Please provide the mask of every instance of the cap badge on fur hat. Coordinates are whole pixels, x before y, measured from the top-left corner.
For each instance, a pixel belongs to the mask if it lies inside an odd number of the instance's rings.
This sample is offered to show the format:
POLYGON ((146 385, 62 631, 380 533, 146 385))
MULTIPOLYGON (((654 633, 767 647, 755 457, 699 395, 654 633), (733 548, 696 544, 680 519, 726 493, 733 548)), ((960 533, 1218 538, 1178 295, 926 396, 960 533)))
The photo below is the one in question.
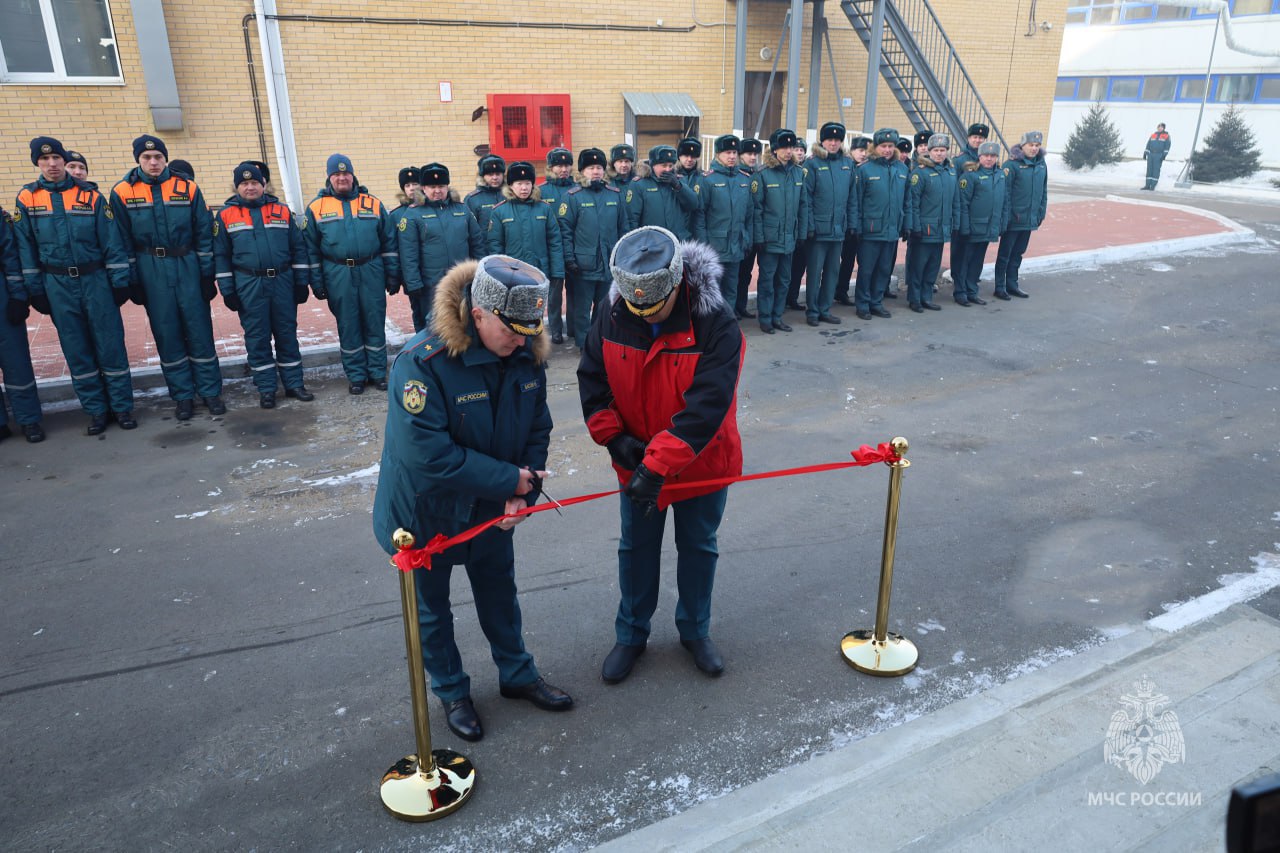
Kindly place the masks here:
POLYGON ((927 143, 927 148, 932 149, 937 147, 950 148, 950 138, 945 134, 938 133, 930 136, 927 143))
POLYGON ((838 122, 826 122, 820 129, 819 136, 821 142, 830 139, 844 141, 846 134, 846 129, 844 125, 838 122))
POLYGON ((470 288, 471 304, 495 315, 512 331, 521 336, 532 337, 541 334, 543 326, 543 315, 549 292, 549 281, 542 272, 530 264, 505 255, 491 255, 479 260, 470 288))
POLYGON ((1039 131, 1028 131, 1021 136, 1020 144, 1043 144, 1043 133, 1039 131))
POLYGON ((660 312, 681 280, 683 273, 683 254, 680 243, 672 232, 657 226, 643 226, 624 235, 615 246, 610 261, 610 269, 619 291, 631 313, 641 317, 650 317, 660 312))
POLYGON ((1000 143, 993 141, 988 141, 980 144, 978 148, 979 155, 994 155, 999 156, 1000 152, 1000 143))
POLYGON ((881 128, 874 133, 873 140, 873 144, 877 146, 886 142, 893 143, 896 147, 900 138, 896 129, 890 128, 881 128))

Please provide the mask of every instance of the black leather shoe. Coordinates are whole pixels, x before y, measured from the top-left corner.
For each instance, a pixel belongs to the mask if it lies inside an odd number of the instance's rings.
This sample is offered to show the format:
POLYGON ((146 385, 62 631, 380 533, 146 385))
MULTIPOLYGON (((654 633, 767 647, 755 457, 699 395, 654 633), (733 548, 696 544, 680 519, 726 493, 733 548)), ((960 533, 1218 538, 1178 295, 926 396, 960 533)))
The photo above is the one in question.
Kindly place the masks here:
POLYGON ((0 425, 0 442, 8 438, 13 434, 10 428, 7 424, 3 424, 5 425, 0 425))
POLYGON ((382 391, 386 391, 388 388, 388 383, 385 377, 384 378, 373 380, 373 383, 378 390, 382 391))
POLYGON ((993 294, 996 299, 1004 301, 1010 301, 1011 297, 1006 293, 1001 291, 997 291, 993 294))
POLYGON ((43 441, 46 436, 41 423, 35 423, 22 425, 21 429, 28 443, 38 443, 43 441))
POLYGON ((182 421, 190 420, 194 414, 194 401, 190 399, 182 400, 176 402, 175 416, 177 420, 182 421))
POLYGON ((888 291, 884 294, 885 298, 894 299, 898 299, 898 291, 888 291))
POLYGON ((792 327, 784 322, 778 321, 773 323, 773 328, 779 331, 789 332, 793 331, 792 327))
POLYGON ((846 306, 852 306, 856 303, 847 296, 836 296, 834 300, 835 303, 846 306))
POLYGON ((935 303, 930 302, 922 303, 922 307, 927 310, 934 311, 938 311, 942 310, 940 306, 935 303))
POLYGON ((542 710, 553 711, 562 711, 570 709, 573 704, 573 700, 567 693, 547 683, 543 678, 539 677, 536 681, 529 684, 513 687, 504 685, 500 687, 500 694, 506 698, 527 700, 542 710))
POLYGON ((681 645, 692 653, 696 667, 708 675, 714 677, 720 676, 724 670, 724 662, 718 650, 709 637, 695 640, 681 640, 681 645))
POLYGON ((912 312, 919 313, 923 313, 925 309, 918 304, 913 303, 908 306, 912 312))
POLYGON ((260 408, 267 409, 274 409, 276 402, 274 392, 260 392, 260 408))
POLYGON ((857 311, 856 316, 864 321, 868 321, 872 318, 872 314, 868 311, 857 311))
POLYGON ((107 418, 106 413, 98 415, 91 415, 91 420, 86 430, 86 434, 91 436, 100 435, 106 430, 107 418))
POLYGON ((808 326, 815 327, 819 326, 819 319, 817 318, 806 317, 806 322, 808 326))
POLYGON ((285 393, 286 397, 296 399, 305 402, 309 402, 314 400, 314 394, 303 386, 299 386, 294 388, 286 388, 285 393))
POLYGON ((820 322, 831 324, 842 324, 842 319, 830 313, 826 313, 819 316, 820 322))
POLYGON ((805 306, 797 302, 787 302, 785 305, 786 310, 804 310, 805 306))
POLYGON ((970 307, 971 304, 973 304, 970 299, 966 298, 962 299, 959 298, 955 299, 956 304, 957 304, 963 307, 970 307))
POLYGON ((203 401, 212 416, 217 416, 225 415, 227 411, 226 405, 220 396, 204 397, 203 401))
POLYGON ((554 334, 552 337, 552 343, 556 345, 560 345, 564 343, 565 338, 564 338, 563 334, 554 334))
POLYGON ((760 327, 761 331, 765 334, 775 334, 775 329, 770 325, 766 325, 762 324, 760 327))
POLYGON ((976 296, 974 296, 967 298, 970 304, 982 306, 988 304, 987 301, 976 296))
POLYGON ((462 739, 473 742, 481 740, 483 736, 483 731, 480 720, 469 696, 456 701, 443 703, 446 713, 446 718, 449 729, 462 739))
POLYGON ((602 679, 605 683, 612 684, 620 683, 628 677, 635 663, 645 650, 646 644, 630 645, 617 643, 606 657, 603 664, 601 674, 602 679))
POLYGON ((1022 298, 1029 298, 1029 294, 1015 287, 1007 287, 1007 293, 1011 296, 1022 298))
POLYGON ((870 308, 870 313, 874 316, 882 318, 889 318, 892 316, 890 312, 882 307, 870 308))
POLYGON ((132 430, 136 428, 138 424, 131 410, 127 411, 115 413, 116 422, 122 430, 132 430))
POLYGON ((349 385, 349 395, 362 395, 365 389, 365 382, 351 382, 349 385))
POLYGON ((757 313, 752 311, 748 309, 743 311, 739 313, 739 318, 746 319, 757 319, 757 313))

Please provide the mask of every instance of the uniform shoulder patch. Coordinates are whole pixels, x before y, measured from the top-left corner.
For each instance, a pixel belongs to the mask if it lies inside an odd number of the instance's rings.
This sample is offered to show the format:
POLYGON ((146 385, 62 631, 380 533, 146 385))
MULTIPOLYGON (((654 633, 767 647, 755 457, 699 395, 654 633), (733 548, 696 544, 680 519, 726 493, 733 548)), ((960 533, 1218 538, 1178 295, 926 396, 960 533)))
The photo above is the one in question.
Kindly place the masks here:
POLYGON ((1002 171, 1006 177, 1010 174, 1010 170, 1008 167, 1004 167, 1002 171))
POLYGON ((696 194, 700 194, 701 185, 702 184, 698 183, 694 185, 693 190, 696 194))
POLYGON ((964 177, 959 180, 959 186, 962 190, 967 187, 967 181, 964 177))
POLYGON ((221 220, 220 216, 214 216, 212 224, 212 232, 214 237, 218 236, 220 229, 220 224, 221 220))
POLYGON ((114 215, 112 209, 108 206, 104 206, 104 214, 108 220, 114 220, 114 215))
POLYGON ((568 207, 567 202, 562 202, 559 207, 558 211, 558 215, 564 217, 567 213, 568 207))
POLYGON ((397 227, 399 231, 403 232, 407 230, 407 219, 402 217, 399 221, 397 227))
POLYGON ((750 189, 753 194, 758 192, 759 184, 758 180, 753 179, 751 182, 750 189))
POLYGON ((617 187, 611 184, 606 184, 605 189, 608 191, 620 194, 621 190, 617 187))
POLYGON ((419 414, 424 410, 427 398, 427 386, 421 381, 415 379, 404 382, 402 393, 402 404, 405 410, 412 414, 419 414))
POLYGON ((911 185, 918 185, 919 177, 918 173, 912 173, 910 179, 911 185))
POLYGON ((625 199, 626 202, 629 203, 633 200, 633 190, 628 189, 625 199))

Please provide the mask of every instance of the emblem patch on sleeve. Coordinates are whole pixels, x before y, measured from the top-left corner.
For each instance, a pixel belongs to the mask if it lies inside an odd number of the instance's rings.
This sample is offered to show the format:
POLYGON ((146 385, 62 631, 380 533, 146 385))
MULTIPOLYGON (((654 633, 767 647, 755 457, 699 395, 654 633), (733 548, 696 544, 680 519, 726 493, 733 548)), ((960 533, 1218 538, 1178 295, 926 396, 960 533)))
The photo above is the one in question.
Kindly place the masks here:
POLYGON ((961 178, 959 182, 959 186, 962 190, 967 187, 967 181, 965 178, 961 178))
POLYGON ((399 222, 397 226, 398 230, 402 232, 407 231, 407 220, 402 218, 399 222))
POLYGON ((558 211, 558 215, 562 217, 566 215, 568 207, 567 208, 567 203, 561 203, 558 211))
POLYGON ((919 175, 914 172, 911 176, 911 181, 910 181, 912 185, 917 185, 919 180, 919 175))
POLYGON ((427 388, 420 380, 409 380, 404 384, 402 394, 402 403, 405 410, 412 414, 419 414, 424 410, 427 396, 427 388))
POLYGON ((628 204, 632 201, 633 195, 633 191, 629 189, 626 196, 626 201, 628 204))

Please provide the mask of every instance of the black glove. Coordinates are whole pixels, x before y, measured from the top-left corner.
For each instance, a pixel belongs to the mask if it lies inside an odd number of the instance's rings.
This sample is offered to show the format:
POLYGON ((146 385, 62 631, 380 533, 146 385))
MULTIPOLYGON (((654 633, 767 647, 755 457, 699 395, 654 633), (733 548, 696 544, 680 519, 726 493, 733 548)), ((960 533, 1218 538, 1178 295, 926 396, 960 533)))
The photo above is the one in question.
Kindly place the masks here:
POLYGON ((308 300, 309 294, 309 288, 305 285, 294 285, 293 290, 295 302, 298 305, 304 304, 308 300))
POLYGON ((139 281, 129 286, 128 294, 130 299, 136 304, 140 306, 145 306, 147 300, 145 288, 139 281))
POLYGON ((238 313, 242 310, 242 304, 237 295, 232 292, 223 292, 223 301, 227 308, 238 313))
POLYGON ((644 459, 646 444, 628 433, 621 433, 606 444, 609 453, 615 464, 628 471, 635 471, 641 464, 644 459))
POLYGON ((51 306, 47 294, 32 294, 29 300, 31 306, 38 312, 47 316, 51 314, 51 306))
POLYGON ((673 184, 678 181, 678 177, 672 170, 663 175, 659 175, 655 172, 652 176, 655 181, 660 184, 673 184))
POLYGON ((118 288, 112 287, 112 297, 116 306, 121 307, 130 299, 132 287, 118 288))
POLYGON ((6 307, 6 318, 11 325, 18 326, 24 325, 30 313, 30 307, 28 301, 9 298, 6 307))
POLYGON ((216 282, 213 276, 201 278, 200 283, 201 293, 206 302, 211 302, 217 294, 216 282))
POLYGON ((635 509, 647 517, 657 510, 657 502, 660 491, 664 483, 664 478, 651 473, 642 462, 636 468, 631 479, 624 490, 624 494, 632 500, 635 509))
POLYGON ((571 274, 576 275, 581 272, 580 264, 574 259, 570 259, 565 261, 567 271, 571 274))
POLYGON ((922 231, 912 231, 908 232, 908 238, 910 242, 918 242, 922 240, 922 231))
POLYGON ((905 228, 900 230, 899 239, 904 242, 908 240, 908 233, 905 228))
POLYGON ((328 293, 326 288, 313 286, 313 292, 317 299, 322 301, 328 299, 328 293))
POLYGON ((387 283, 385 288, 388 295, 393 295, 399 292, 401 284, 397 282, 387 283))
POLYGON ((601 179, 597 179, 590 181, 590 187, 597 190, 602 189, 605 185, 605 181, 601 179))

